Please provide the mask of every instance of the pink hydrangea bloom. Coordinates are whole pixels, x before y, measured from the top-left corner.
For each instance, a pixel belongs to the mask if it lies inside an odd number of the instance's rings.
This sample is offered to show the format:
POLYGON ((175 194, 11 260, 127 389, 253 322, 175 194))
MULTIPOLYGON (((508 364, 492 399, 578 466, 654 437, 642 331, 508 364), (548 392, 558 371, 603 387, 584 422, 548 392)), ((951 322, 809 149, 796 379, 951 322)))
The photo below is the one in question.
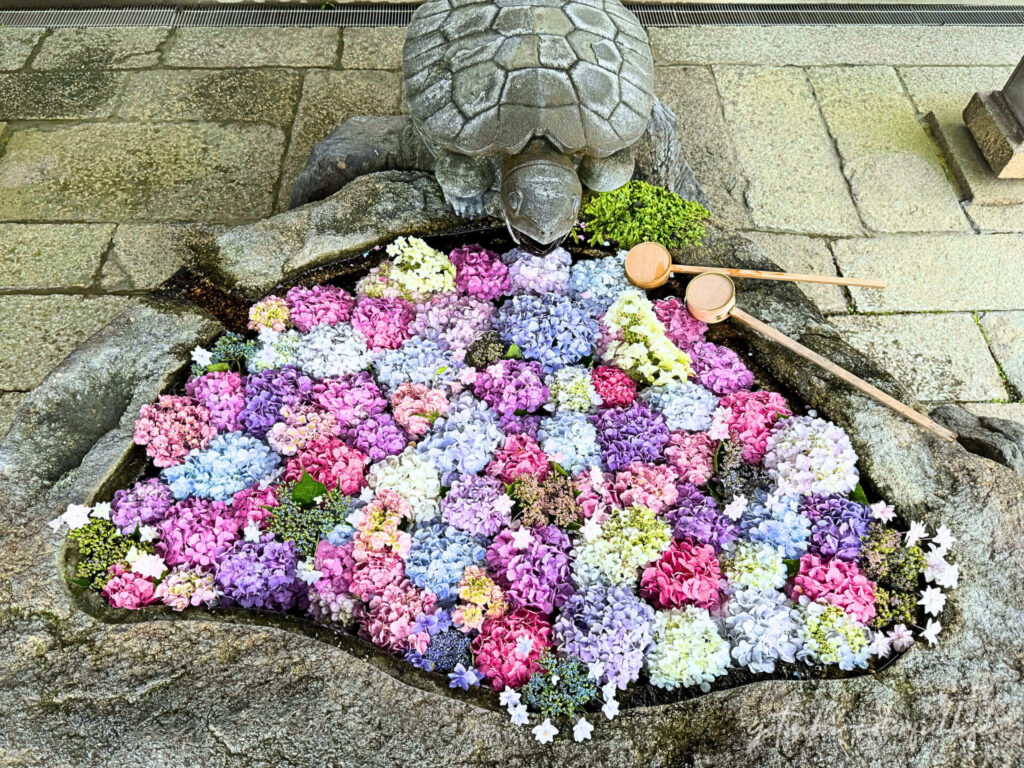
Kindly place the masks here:
POLYGON ((436 603, 436 596, 428 591, 419 590, 406 580, 398 584, 391 584, 384 588, 380 595, 373 596, 368 603, 360 603, 355 606, 355 614, 359 624, 359 634, 365 639, 388 650, 397 652, 409 649, 423 653, 431 640, 427 631, 413 632, 413 627, 419 614, 432 614, 436 603))
POLYGON ((664 451, 666 461, 678 474, 681 480, 702 487, 714 473, 714 455, 716 444, 706 433, 691 433, 684 431, 678 431, 670 434, 669 442, 664 451))
POLYGON ((370 349, 397 349, 410 336, 409 327, 415 316, 414 306, 403 298, 375 298, 361 297, 357 300, 352 316, 352 326, 363 334, 370 349))
POLYGON ((352 551, 353 563, 351 580, 349 591, 354 597, 367 602, 374 596, 381 594, 387 586, 400 583, 405 579, 404 562, 398 554, 388 549, 381 550, 361 549, 354 547, 352 551))
POLYGON ((250 307, 248 329, 253 330, 267 328, 277 332, 284 332, 289 324, 290 311, 287 302, 279 297, 270 295, 250 307))
POLYGON ((181 565, 192 567, 211 568, 216 566, 227 551, 239 538, 245 519, 236 516, 235 510, 221 502, 195 498, 188 498, 173 505, 166 518, 158 523, 159 537, 155 545, 156 553, 162 556, 167 566, 171 568, 181 565))
POLYGON ((548 458, 534 438, 524 434, 513 434, 506 438, 503 446, 496 452, 485 470, 488 475, 496 477, 505 483, 511 483, 521 476, 532 475, 541 483, 547 478, 549 470, 548 458))
POLYGON ((693 345, 704 341, 708 326, 694 317, 687 309, 684 302, 676 296, 654 301, 654 312, 659 321, 664 325, 667 337, 678 347, 688 353, 693 345))
POLYGON ((308 404, 290 405, 286 404, 280 407, 280 420, 266 432, 266 440, 277 453, 283 456, 292 456, 304 449, 313 441, 319 438, 336 437, 341 433, 336 415, 332 412, 308 404))
POLYGON ((482 299, 491 300, 496 299, 510 292, 511 286, 508 267, 503 263, 499 255, 478 245, 467 245, 455 249, 450 254, 449 259, 456 268, 456 286, 459 291, 482 299))
POLYGON ((134 610, 150 604, 156 601, 154 584, 151 580, 124 568, 122 564, 116 562, 107 570, 111 577, 103 588, 101 594, 113 607, 134 610))
POLYGON ((477 668, 491 684, 494 690, 503 690, 506 686, 517 688, 526 683, 532 673, 539 669, 538 660, 551 645, 552 625, 546 616, 527 609, 519 609, 497 618, 484 620, 479 635, 471 642, 477 668))
POLYGON ((321 437, 312 441, 300 452, 289 460, 284 473, 284 480, 297 482, 301 479, 303 470, 330 489, 338 488, 345 495, 355 495, 365 484, 364 472, 369 464, 369 459, 361 452, 348 446, 336 437, 321 437))
POLYGON ((213 573, 209 571, 179 567, 167 574, 156 588, 154 596, 166 605, 179 612, 190 606, 211 606, 217 603, 218 597, 213 573))
POLYGON ((669 466, 657 466, 638 462, 634 462, 615 474, 614 492, 623 508, 635 505, 647 507, 657 514, 673 506, 679 497, 676 483, 679 479, 675 470, 669 466))
POLYGON ((580 474, 576 479, 578 495, 576 501, 585 518, 596 517, 597 523, 603 523, 607 518, 612 507, 617 508, 621 506, 610 479, 606 477, 600 485, 594 482, 591 471, 587 470, 580 474))
POLYGON ((351 317, 354 301, 353 297, 342 288, 329 285, 319 285, 309 288, 300 285, 292 287, 285 296, 290 309, 290 320, 297 330, 304 333, 319 325, 335 325, 341 322, 347 322, 351 317))
POLYGON ((234 371, 215 371, 189 379, 185 387, 187 395, 209 410, 209 424, 219 432, 240 431, 238 416, 245 404, 244 389, 244 378, 234 371))
POLYGON ((690 605, 711 609, 721 602, 720 584, 722 576, 714 548, 705 544, 695 544, 688 541, 676 541, 662 554, 661 558, 644 569, 641 579, 639 594, 657 608, 664 610, 690 605))
POLYGON ((621 369, 610 366, 598 366, 592 370, 591 377, 594 388, 601 400, 604 407, 622 407, 630 405, 637 396, 637 384, 621 369))
POLYGON ((397 423, 414 439, 428 433, 436 419, 444 415, 448 408, 448 398, 442 390, 431 388, 424 384, 407 382, 400 385, 391 396, 392 413, 397 423))
POLYGON ((254 488, 248 488, 235 494, 231 503, 232 514, 239 520, 242 529, 253 522, 262 529, 273 513, 269 510, 280 505, 277 494, 278 486, 270 486, 264 489, 254 488))
POLYGON ((830 558, 823 558, 813 553, 807 553, 800 558, 799 571, 793 578, 789 587, 789 596, 796 602, 802 595, 814 602, 827 602, 840 608, 862 624, 866 625, 875 617, 875 584, 860 572, 856 562, 830 558))
POLYGON ((309 613, 316 619, 325 623, 348 623, 356 605, 350 594, 354 565, 352 541, 338 547, 323 539, 318 544, 314 557, 314 568, 322 574, 321 578, 309 587, 309 613))
POLYGON ((386 412, 388 404, 372 376, 366 371, 334 378, 324 379, 313 386, 311 397, 315 404, 334 415, 341 429, 346 429, 356 426, 370 416, 376 415, 386 412))
POLYGON ((182 463, 192 449, 205 449, 218 431, 209 422, 209 410, 204 406, 198 405, 189 397, 162 395, 156 403, 142 406, 134 431, 134 442, 146 447, 146 452, 156 467, 169 467, 182 463))
POLYGON ((413 513, 410 505, 406 499, 390 489, 383 489, 378 492, 370 503, 356 514, 354 525, 358 532, 354 540, 355 551, 391 549, 404 559, 408 554, 411 547, 411 538, 409 533, 398 528, 402 523, 413 518, 413 513))
POLYGON ((778 393, 763 390, 755 392, 741 391, 725 396, 720 401, 720 406, 729 412, 727 423, 730 439, 742 447, 742 457, 747 463, 756 464, 761 462, 766 452, 767 440, 772 427, 779 418, 791 416, 792 412, 788 407, 784 398, 778 393))

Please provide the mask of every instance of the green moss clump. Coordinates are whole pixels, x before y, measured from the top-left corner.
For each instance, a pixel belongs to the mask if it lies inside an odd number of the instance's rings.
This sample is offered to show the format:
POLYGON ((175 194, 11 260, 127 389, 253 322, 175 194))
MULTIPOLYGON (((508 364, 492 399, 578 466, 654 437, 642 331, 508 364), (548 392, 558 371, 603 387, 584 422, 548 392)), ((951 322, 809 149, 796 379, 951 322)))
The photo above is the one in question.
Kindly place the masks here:
POLYGON ((875 608, 876 613, 869 626, 875 629, 881 629, 898 623, 909 624, 914 623, 916 615, 916 596, 910 593, 876 587, 875 593, 876 597, 875 608))
POLYGON ((337 525, 345 523, 352 510, 351 499, 335 489, 327 492, 318 503, 308 507, 301 505, 292 498, 293 483, 283 487, 279 495, 281 506, 269 508, 273 515, 268 524, 266 529, 274 534, 276 539, 281 542, 290 541, 294 542, 297 554, 302 558, 308 558, 314 555, 319 541, 327 536, 337 525))
POLYGON ((880 585, 889 589, 912 593, 917 589, 920 576, 926 568, 926 558, 919 546, 904 547, 901 534, 893 529, 883 526, 875 526, 864 541, 861 552, 862 560, 862 571, 871 579, 880 585))
POLYGON ((534 710, 538 711, 545 717, 572 716, 580 712, 589 703, 597 698, 598 688, 595 682, 588 677, 587 669, 579 659, 573 657, 560 659, 548 654, 537 661, 541 669, 532 674, 522 691, 525 700, 534 710))
POLYGON ((70 531, 67 539, 77 547, 79 557, 76 573, 76 580, 95 589, 102 589, 110 579, 109 570, 110 566, 119 563, 127 568, 127 554, 133 546, 141 552, 152 553, 152 545, 137 542, 131 538, 123 536, 118 528, 108 520, 100 519, 93 519, 84 526, 70 531))
POLYGON ((642 181, 632 181, 617 190, 597 195, 586 204, 583 210, 585 231, 589 236, 590 245, 599 245, 607 241, 614 241, 622 248, 631 248, 640 242, 657 242, 670 249, 701 243, 706 233, 704 222, 710 212, 698 203, 686 200, 676 194, 642 181))

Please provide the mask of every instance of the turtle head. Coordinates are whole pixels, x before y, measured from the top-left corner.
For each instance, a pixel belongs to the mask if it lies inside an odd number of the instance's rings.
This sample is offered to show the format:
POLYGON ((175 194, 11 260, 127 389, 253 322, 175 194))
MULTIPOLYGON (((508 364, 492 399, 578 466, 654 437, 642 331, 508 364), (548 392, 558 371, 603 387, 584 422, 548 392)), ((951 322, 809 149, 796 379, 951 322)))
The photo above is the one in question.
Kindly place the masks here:
POLYGON ((548 146, 535 143, 519 154, 509 158, 504 165, 501 184, 501 200, 504 217, 512 239, 528 248, 542 252, 550 251, 566 237, 576 223, 582 194, 582 186, 571 159, 558 153, 548 146))

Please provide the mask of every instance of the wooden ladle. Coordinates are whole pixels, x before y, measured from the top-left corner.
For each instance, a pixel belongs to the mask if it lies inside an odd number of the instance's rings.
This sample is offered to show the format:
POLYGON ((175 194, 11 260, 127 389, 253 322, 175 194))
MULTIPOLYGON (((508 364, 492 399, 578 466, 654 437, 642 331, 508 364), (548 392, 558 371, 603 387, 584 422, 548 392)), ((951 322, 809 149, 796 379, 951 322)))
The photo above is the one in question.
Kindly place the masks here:
POLYGON ((842 285, 885 289, 885 281, 821 275, 802 274, 743 269, 717 268, 672 264, 670 252, 663 246, 654 242, 646 242, 637 245, 628 252, 625 265, 627 276, 632 284, 645 290, 656 288, 666 283, 673 273, 698 274, 713 272, 739 278, 750 278, 770 280, 842 285))
POLYGON ((687 309, 695 318, 709 324, 719 323, 730 317, 748 326, 807 359, 871 397, 949 442, 956 441, 956 434, 820 355, 736 307, 736 294, 735 285, 729 276, 716 272, 707 272, 693 278, 686 289, 685 298, 687 309))

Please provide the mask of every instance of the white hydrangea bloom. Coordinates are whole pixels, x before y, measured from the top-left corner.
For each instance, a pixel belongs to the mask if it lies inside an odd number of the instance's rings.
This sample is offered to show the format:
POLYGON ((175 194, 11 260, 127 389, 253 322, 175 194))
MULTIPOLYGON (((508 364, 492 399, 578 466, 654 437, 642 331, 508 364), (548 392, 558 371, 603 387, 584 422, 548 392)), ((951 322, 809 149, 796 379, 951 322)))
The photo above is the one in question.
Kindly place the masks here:
POLYGON ((647 666, 651 684, 671 691, 680 686, 687 687, 697 685, 704 691, 708 690, 714 679, 726 673, 731 664, 729 642, 720 636, 717 626, 707 610, 689 605, 685 609, 657 612, 653 628, 654 642, 647 654, 647 666))

